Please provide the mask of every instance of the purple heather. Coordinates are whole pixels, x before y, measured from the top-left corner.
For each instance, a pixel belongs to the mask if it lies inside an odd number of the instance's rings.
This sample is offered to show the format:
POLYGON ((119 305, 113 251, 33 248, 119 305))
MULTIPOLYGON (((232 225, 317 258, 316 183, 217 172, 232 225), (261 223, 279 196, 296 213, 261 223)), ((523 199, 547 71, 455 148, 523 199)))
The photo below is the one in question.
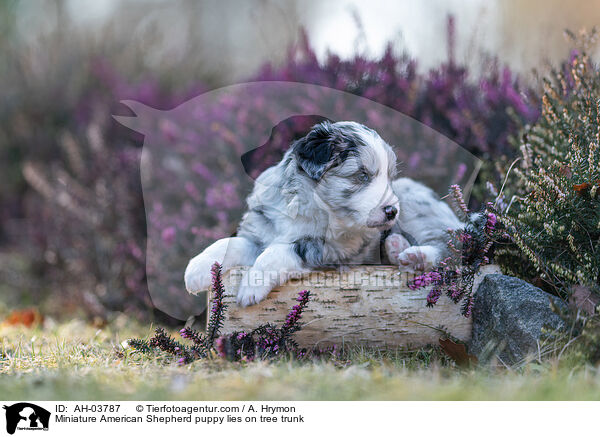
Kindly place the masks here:
POLYGON ((414 290, 428 286, 441 280, 442 278, 441 274, 436 271, 430 271, 416 277, 408 286, 410 289, 414 290))
POLYGON ((436 287, 432 289, 429 293, 427 297, 427 306, 431 307, 436 304, 438 300, 441 295, 441 293, 440 289, 436 287))

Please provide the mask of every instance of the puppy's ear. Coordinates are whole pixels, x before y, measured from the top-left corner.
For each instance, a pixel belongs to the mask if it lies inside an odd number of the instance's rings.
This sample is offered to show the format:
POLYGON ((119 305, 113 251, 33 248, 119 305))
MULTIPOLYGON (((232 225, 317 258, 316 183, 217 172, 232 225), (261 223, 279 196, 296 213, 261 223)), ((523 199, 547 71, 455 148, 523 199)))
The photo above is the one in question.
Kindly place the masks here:
POLYGON ((336 133, 330 122, 325 122, 315 125, 307 135, 293 143, 292 148, 298 163, 302 170, 311 178, 316 181, 320 180, 324 173, 334 165, 337 143, 336 133))

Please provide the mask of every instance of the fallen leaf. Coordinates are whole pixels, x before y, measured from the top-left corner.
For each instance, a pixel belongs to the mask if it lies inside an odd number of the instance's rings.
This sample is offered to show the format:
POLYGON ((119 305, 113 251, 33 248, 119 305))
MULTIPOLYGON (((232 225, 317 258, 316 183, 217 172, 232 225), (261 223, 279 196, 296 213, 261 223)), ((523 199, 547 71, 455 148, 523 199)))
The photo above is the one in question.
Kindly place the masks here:
POLYGON ((596 308, 600 303, 600 297, 592 292, 592 290, 588 287, 580 285, 572 286, 573 291, 570 298, 570 304, 581 311, 590 316, 594 314, 596 310, 596 308))
POLYGON ((444 339, 440 338, 439 343, 443 351, 460 367, 469 367, 478 363, 478 360, 476 356, 468 354, 465 345, 457 343, 449 339, 444 339))
POLYGON ((585 182, 581 184, 577 184, 573 185, 573 188, 577 193, 578 194, 582 195, 587 189, 594 185, 598 185, 600 188, 600 180, 597 180, 592 183, 585 182))
POLYGON ((580 193, 590 187, 590 184, 586 182, 586 183, 579 184, 575 184, 573 187, 576 192, 580 193))
POLYGON ((29 328, 35 325, 41 324, 43 321, 43 317, 37 309, 33 309, 29 309, 19 310, 15 310, 10 313, 5 320, 4 323, 10 326, 23 325, 29 328))

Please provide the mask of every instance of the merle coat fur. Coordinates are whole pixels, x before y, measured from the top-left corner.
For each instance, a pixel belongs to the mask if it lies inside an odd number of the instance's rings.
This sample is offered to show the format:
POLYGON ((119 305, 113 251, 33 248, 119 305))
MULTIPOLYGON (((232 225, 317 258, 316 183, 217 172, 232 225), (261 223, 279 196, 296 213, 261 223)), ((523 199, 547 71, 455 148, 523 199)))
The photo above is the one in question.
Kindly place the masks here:
POLYGON ((253 190, 247 201, 248 207, 235 237, 218 240, 190 261, 185 273, 186 287, 191 294, 208 289, 210 284, 210 267, 216 260, 227 270, 234 266, 251 266, 244 276, 237 297, 238 303, 244 306, 259 302, 274 288, 292 278, 320 267, 381 262, 380 245, 383 231, 387 237, 384 244, 387 260, 405 270, 423 270, 436 264, 443 255, 446 245, 446 229, 461 227, 461 223, 446 204, 438 199, 432 190, 417 182, 407 178, 396 179, 396 157, 390 146, 373 130, 354 122, 323 122, 313 127, 307 135, 293 143, 279 164, 265 170, 257 179, 253 190))

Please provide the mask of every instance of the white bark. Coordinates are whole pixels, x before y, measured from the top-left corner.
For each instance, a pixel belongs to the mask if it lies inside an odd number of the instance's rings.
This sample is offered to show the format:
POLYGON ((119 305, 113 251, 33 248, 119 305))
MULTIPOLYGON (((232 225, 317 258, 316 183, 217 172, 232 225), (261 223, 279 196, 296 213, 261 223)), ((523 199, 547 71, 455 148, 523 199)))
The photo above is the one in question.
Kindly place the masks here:
MULTIPOLYGON (((265 300, 256 305, 244 308, 239 307, 234 300, 244 268, 237 268, 224 275, 224 282, 228 307, 222 333, 252 329, 263 323, 270 322, 280 326, 284 321, 290 309, 295 305, 298 292, 307 288, 311 293, 311 299, 302 317, 303 327, 294 337, 302 347, 322 347, 332 345, 359 344, 377 347, 419 346, 437 343, 443 332, 440 327, 464 342, 470 338, 472 321, 460 314, 461 306, 442 295, 433 309, 426 307, 426 299, 429 289, 410 290, 406 285, 409 277, 406 273, 399 274, 397 268, 390 266, 357 266, 341 273, 337 270, 313 272, 271 291, 265 300)), ((493 266, 489 266, 479 277, 498 269, 493 266)))

